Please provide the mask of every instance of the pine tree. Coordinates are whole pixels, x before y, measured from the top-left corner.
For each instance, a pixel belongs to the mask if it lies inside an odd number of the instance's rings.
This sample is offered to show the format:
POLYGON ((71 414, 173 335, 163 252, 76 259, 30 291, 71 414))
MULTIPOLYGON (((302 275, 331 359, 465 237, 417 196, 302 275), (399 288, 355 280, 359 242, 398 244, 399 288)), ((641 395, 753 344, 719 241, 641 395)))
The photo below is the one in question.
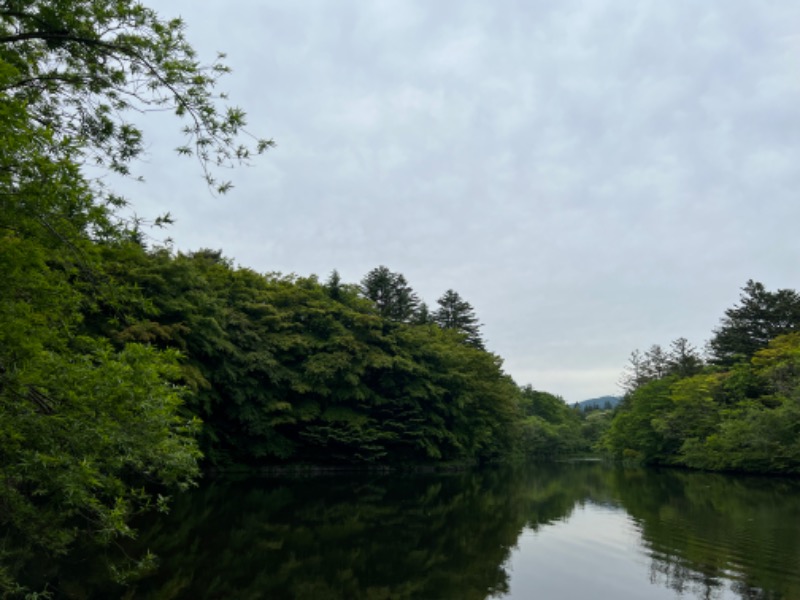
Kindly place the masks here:
POLYGON ((376 308, 381 316, 392 321, 403 322, 409 322, 414 315, 419 304, 418 298, 402 274, 392 272, 386 267, 382 265, 370 271, 361 281, 361 292, 364 297, 374 302, 376 308))
POLYGON ((471 304, 462 299, 460 295, 450 288, 437 301, 440 307, 433 315, 434 322, 444 329, 453 329, 465 335, 467 343, 475 347, 483 349, 484 345, 479 329, 481 325, 471 304))
POLYGON ((325 284, 325 288, 332 300, 341 300, 342 290, 341 276, 335 268, 331 273, 325 284))
POLYGON ((675 374, 681 377, 689 377, 700 373, 703 367, 703 360, 694 346, 684 337, 680 337, 672 342, 670 348, 667 361, 668 370, 670 374, 675 374))
POLYGON ((770 341, 779 335, 800 330, 800 295, 792 289, 781 289, 774 292, 767 291, 762 283, 749 280, 743 289, 739 305, 727 310, 719 328, 715 330, 714 336, 709 342, 709 353, 714 363, 725 365, 730 365, 753 356, 757 351, 766 347, 770 341))

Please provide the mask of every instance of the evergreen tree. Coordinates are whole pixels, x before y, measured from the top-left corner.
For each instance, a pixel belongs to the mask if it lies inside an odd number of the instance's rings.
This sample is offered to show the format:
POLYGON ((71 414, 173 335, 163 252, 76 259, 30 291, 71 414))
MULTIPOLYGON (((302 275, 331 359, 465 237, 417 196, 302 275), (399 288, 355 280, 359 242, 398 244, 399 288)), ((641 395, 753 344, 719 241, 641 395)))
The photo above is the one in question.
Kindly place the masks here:
POLYGON ((680 337, 671 343, 667 359, 667 367, 669 374, 674 374, 683 377, 689 377, 700 373, 703 367, 703 361, 697 349, 684 337, 680 337))
POLYGON ((444 329, 452 329, 464 335, 468 344, 477 348, 484 349, 484 343, 479 332, 481 325, 471 304, 462 299, 460 295, 450 288, 438 300, 439 308, 433 315, 434 322, 444 329))
POLYGON ((659 379, 667 375, 669 368, 669 359, 667 354, 659 344, 654 344, 644 353, 644 363, 648 380, 654 380, 659 379))
POLYGON ((339 301, 342 296, 342 287, 341 278, 337 270, 335 268, 331 273, 325 284, 325 287, 331 299, 339 301))
POLYGON ((634 391, 639 387, 649 381, 645 360, 640 350, 637 349, 632 351, 629 357, 628 362, 625 366, 621 377, 618 384, 623 391, 627 395, 634 391))
POLYGON ((694 347, 684 338, 679 338, 671 343, 670 351, 666 352, 659 344, 652 345, 646 352, 642 353, 638 349, 632 352, 619 383, 620 387, 627 393, 631 393, 644 384, 660 379, 669 375, 677 375, 684 377, 696 374, 702 369, 702 360, 694 347))
POLYGON ((434 323, 434 319, 426 302, 420 302, 417 310, 412 320, 412 323, 418 325, 429 325, 434 323))
POLYGON ((800 295, 792 289, 781 289, 774 292, 767 291, 762 283, 749 280, 743 288, 739 304, 726 310, 719 328, 714 331, 714 335, 709 342, 709 353, 713 362, 726 366, 750 358, 759 350, 766 347, 770 341, 779 335, 800 330, 800 295))
POLYGON ((393 272, 383 265, 371 270, 362 280, 361 285, 361 292, 365 298, 371 300, 382 317, 389 320, 399 322, 411 322, 420 301, 402 274, 393 272))

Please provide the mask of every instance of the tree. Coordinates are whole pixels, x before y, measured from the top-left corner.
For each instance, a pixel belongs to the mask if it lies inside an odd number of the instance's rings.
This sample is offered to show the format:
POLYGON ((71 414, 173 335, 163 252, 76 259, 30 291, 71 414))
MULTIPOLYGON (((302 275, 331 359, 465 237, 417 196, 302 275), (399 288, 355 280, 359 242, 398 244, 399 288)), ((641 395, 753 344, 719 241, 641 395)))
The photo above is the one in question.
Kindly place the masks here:
POLYGON ((667 354, 659 344, 654 344, 644 353, 644 359, 648 380, 660 379, 668 374, 669 366, 669 360, 667 354))
POLYGON ((342 298, 342 284, 340 275, 335 268, 331 273, 325 284, 325 287, 331 299, 338 301, 342 298))
POLYGON ((582 444, 580 418, 578 412, 567 405, 561 397, 546 392, 534 390, 529 384, 519 389, 519 408, 523 418, 520 426, 521 432, 521 448, 524 455, 530 458, 549 459, 578 450, 582 444))
POLYGON ((237 141, 245 128, 245 115, 240 108, 218 106, 218 101, 225 98, 214 91, 220 76, 230 71, 220 60, 210 65, 199 64, 193 49, 184 36, 184 23, 179 19, 161 20, 155 11, 132 0, 109 2, 94 0, 0 0, 0 91, 5 99, 21 102, 32 121, 46 127, 52 135, 54 149, 80 140, 81 157, 124 174, 129 174, 129 163, 143 152, 142 131, 125 117, 127 113, 151 110, 170 110, 188 122, 183 131, 187 138, 179 153, 197 156, 209 185, 223 193, 231 184, 216 179, 211 169, 247 160, 254 151, 260 154, 274 143, 269 140, 255 140, 254 149, 237 141))
POLYGON ((661 432, 654 427, 654 419, 668 413, 671 407, 670 391, 674 378, 666 378, 646 382, 628 393, 621 404, 609 428, 602 437, 600 445, 613 456, 618 459, 633 459, 648 462, 659 462, 670 456, 676 449, 676 443, 665 439, 661 432))
MULTIPOLYGON (((87 238, 87 230, 103 227, 104 213, 93 206, 84 181, 73 164, 19 145, 8 128, 14 121, 0 121, 0 131, 10 143, 0 161, 28 154, 18 178, 0 177, 0 367, 0 596, 19 588, 17 569, 33 557, 66 553, 76 541, 106 543, 119 536, 132 535, 128 519, 141 510, 161 505, 160 494, 167 487, 186 487, 197 474, 196 422, 181 412, 185 390, 177 385, 179 355, 139 344, 116 345, 88 330, 86 317, 102 302, 118 307, 105 279, 97 245, 87 238), (39 210, 14 210, 19 204, 39 210)), ((36 134, 35 128, 24 127, 20 130, 36 134)))
POLYGON ((416 312, 412 320, 412 324, 423 325, 429 325, 434 324, 434 318, 426 302, 420 302, 416 312))
POLYGON ((762 283, 749 280, 743 288, 739 304, 725 311, 725 315, 708 344, 712 361, 721 365, 728 366, 751 357, 759 350, 766 347, 770 341, 779 335, 800 330, 800 295, 792 289, 781 289, 774 292, 767 291, 762 283))
POLYGON ((632 392, 644 384, 662 378, 668 374, 668 357, 660 345, 654 344, 645 353, 641 353, 638 349, 633 351, 625 368, 619 384, 626 393, 632 392))
POLYGON ((643 355, 638 349, 632 351, 618 383, 619 387, 624 391, 626 395, 634 391, 639 387, 649 381, 643 355))
POLYGON ((698 374, 702 369, 703 365, 703 361, 699 353, 693 345, 683 336, 671 342, 670 349, 667 358, 667 369, 669 373, 683 377, 689 377, 698 374))
POLYGON ((694 347, 684 338, 678 338, 671 343, 669 352, 665 351, 660 345, 655 344, 642 354, 638 349, 632 352, 619 383, 620 387, 627 393, 631 393, 644 384, 672 375, 683 377, 691 376, 700 372, 703 365, 702 360, 694 347))
POLYGON ((468 344, 480 349, 485 347, 479 331, 481 326, 473 308, 468 302, 464 301, 458 293, 449 288, 438 300, 439 308, 433 315, 434 322, 444 329, 452 329, 464 335, 468 344))
POLYGON ((402 274, 392 272, 386 267, 382 265, 370 271, 361 281, 361 292, 364 297, 372 301, 381 316, 389 320, 399 322, 407 322, 412 320, 419 303, 418 298, 402 274))

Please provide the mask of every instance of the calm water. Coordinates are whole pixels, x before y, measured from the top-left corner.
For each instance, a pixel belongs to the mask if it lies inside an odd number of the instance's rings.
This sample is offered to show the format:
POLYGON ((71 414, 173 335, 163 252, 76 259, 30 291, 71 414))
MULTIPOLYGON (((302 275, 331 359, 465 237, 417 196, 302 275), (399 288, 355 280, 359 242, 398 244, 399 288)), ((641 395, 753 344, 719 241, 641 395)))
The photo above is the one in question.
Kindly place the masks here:
POLYGON ((185 598, 278 599, 288 598, 331 599, 594 599, 800 599, 800 481, 746 478, 685 472, 629 470, 592 463, 571 463, 468 473, 399 475, 395 474, 326 475, 311 477, 261 477, 237 481, 216 479, 177 501, 171 513, 140 525, 141 533, 129 555, 148 548, 160 556, 159 569, 125 589, 91 583, 109 556, 88 558, 67 570, 59 589, 75 597, 185 598))

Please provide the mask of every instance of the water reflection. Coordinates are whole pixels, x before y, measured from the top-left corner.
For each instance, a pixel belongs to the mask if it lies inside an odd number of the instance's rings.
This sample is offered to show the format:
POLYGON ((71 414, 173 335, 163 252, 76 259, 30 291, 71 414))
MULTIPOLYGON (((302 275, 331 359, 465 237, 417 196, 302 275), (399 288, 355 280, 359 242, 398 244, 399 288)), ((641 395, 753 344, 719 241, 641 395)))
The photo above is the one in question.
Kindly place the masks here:
MULTIPOLYGON (((73 568, 63 571, 58 589, 75 597, 186 598, 292 598, 349 599, 448 598, 471 599, 525 597, 569 597, 581 577, 591 597, 605 597, 601 588, 624 590, 632 598, 723 598, 800 599, 800 490, 796 481, 747 479, 693 473, 626 470, 586 463, 496 469, 477 473, 324 475, 304 478, 274 477, 208 481, 201 489, 178 499, 170 514, 141 524, 140 538, 124 551, 131 555, 150 549, 160 556, 159 568, 124 589, 92 582, 73 568), (542 572, 548 560, 565 562, 561 571, 542 572)), ((97 569, 97 559, 84 558, 85 569, 97 569)))
POLYGON ((154 523, 140 541, 164 556, 159 573, 139 587, 142 591, 174 589, 175 594, 160 597, 278 598, 483 598, 500 595, 508 590, 508 573, 502 568, 524 524, 563 518, 575 503, 553 477, 511 477, 505 472, 436 475, 326 476, 303 480, 252 479, 233 484, 218 482, 180 503, 168 519, 154 523))
POLYGON ((679 471, 614 471, 613 485, 627 511, 640 525, 643 542, 652 558, 651 577, 654 582, 693 597, 715 598, 728 586, 739 599, 800 599, 800 481, 692 473, 679 471))

